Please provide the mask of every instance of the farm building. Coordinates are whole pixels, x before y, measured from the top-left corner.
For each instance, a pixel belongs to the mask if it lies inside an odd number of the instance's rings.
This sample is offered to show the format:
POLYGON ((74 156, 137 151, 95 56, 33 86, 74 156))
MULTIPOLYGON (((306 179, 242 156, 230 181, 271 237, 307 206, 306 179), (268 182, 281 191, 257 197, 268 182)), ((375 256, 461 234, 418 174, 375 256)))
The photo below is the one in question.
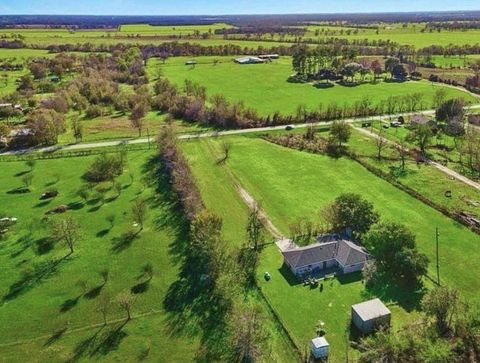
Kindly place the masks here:
POLYGON ((325 338, 326 337, 317 337, 311 340, 311 352, 315 359, 325 358, 328 357, 329 351, 329 344, 325 338))
POLYGON ((372 300, 366 301, 352 306, 351 315, 352 313, 352 321, 359 331, 363 333, 369 333, 377 329, 382 326, 390 326, 391 313, 389 309, 384 305, 380 299, 377 298, 372 300))
POLYGON ((282 250, 285 263, 295 275, 300 276, 319 273, 323 270, 338 268, 341 273, 349 273, 362 270, 366 261, 370 258, 366 250, 352 242, 341 238, 335 235, 325 235, 317 238, 317 243, 304 247, 299 247, 292 243, 286 248, 282 250))
POLYGON ((427 116, 420 114, 416 115, 413 115, 411 118, 410 123, 413 125, 421 125, 428 124, 430 120, 427 116))
POLYGON ((242 57, 235 59, 235 63, 240 64, 256 64, 263 63, 267 62, 265 60, 255 56, 244 56, 246 57, 242 57))

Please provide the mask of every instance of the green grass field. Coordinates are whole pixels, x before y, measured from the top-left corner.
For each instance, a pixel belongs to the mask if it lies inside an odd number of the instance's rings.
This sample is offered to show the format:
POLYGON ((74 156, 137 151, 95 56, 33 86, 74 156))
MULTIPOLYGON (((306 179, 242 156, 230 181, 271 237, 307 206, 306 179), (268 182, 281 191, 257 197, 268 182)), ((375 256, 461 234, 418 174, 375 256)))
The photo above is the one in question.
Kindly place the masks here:
POLYGON ((305 38, 316 38, 315 31, 324 29, 330 31, 330 33, 320 33, 319 37, 331 37, 352 40, 361 40, 365 39, 372 40, 388 40, 403 45, 410 45, 419 48, 435 45, 447 46, 451 44, 455 45, 478 44, 480 35, 480 30, 456 31, 451 31, 443 30, 440 32, 420 32, 426 25, 422 23, 417 23, 409 24, 405 28, 404 24, 394 23, 396 24, 379 24, 378 31, 378 35, 376 29, 366 29, 358 28, 358 34, 354 33, 355 28, 323 26, 309 26, 305 38), (349 35, 347 31, 351 32, 349 35))
MULTIPOLYGON (((354 162, 346 159, 333 160, 327 157, 287 149, 253 137, 229 137, 228 142, 232 144, 231 155, 225 166, 218 166, 215 162, 221 154, 221 140, 206 140, 185 142, 181 144, 190 162, 207 205, 218 214, 242 221, 246 218, 245 206, 241 202, 233 185, 230 173, 256 198, 282 232, 288 234, 288 225, 301 217, 315 218, 322 207, 344 192, 359 193, 372 202, 383 218, 404 223, 417 235, 419 248, 433 260, 435 248, 435 226, 440 227, 440 260, 442 281, 460 289, 467 298, 478 298, 476 292, 478 268, 474 262, 478 253, 475 248, 478 236, 370 173, 354 162), (464 256, 464 250, 470 251, 468 260, 464 256)), ((297 284, 282 264, 282 258, 275 246, 271 245, 263 251, 258 271, 258 277, 260 286, 300 346, 304 347, 314 335, 314 329, 318 319, 326 322, 327 338, 331 345, 331 357, 334 362, 345 361, 345 328, 349 318, 350 305, 376 295, 386 301, 393 312, 394 327, 399 327, 416 313, 418 301, 416 297, 401 291, 366 291, 357 275, 325 283, 324 293, 297 284), (266 283, 262 276, 266 270, 272 275, 272 280, 266 283)), ((240 222, 224 226, 233 237, 240 233, 237 226, 240 222)), ((431 262, 429 271, 433 276, 434 266, 431 262)), ((349 355, 356 356, 352 350, 349 355)))
MULTIPOLYGON (((2 162, 0 198, 3 212, 20 219, 7 240, 1 242, 0 259, 2 266, 0 273, 2 301, 0 305, 0 349, 2 358, 12 362, 26 361, 35 356, 38 361, 61 361, 77 356, 82 360, 99 359, 113 361, 125 355, 136 357, 149 346, 151 357, 171 357, 175 360, 192 359, 198 342, 194 337, 182 338, 168 334, 167 316, 161 304, 170 284, 176 280, 177 270, 168 253, 168 248, 175 236, 175 225, 159 223, 169 217, 168 209, 160 208, 161 200, 157 200, 151 188, 144 189, 141 179, 151 154, 150 150, 128 153, 128 173, 118 179, 124 188, 120 196, 102 205, 91 202, 84 205, 75 194, 81 184, 81 175, 94 157, 37 161, 31 193, 15 195, 14 190, 21 185, 21 174, 27 170, 23 162, 2 162), (68 251, 63 246, 48 242, 46 224, 40 221, 47 210, 61 204, 70 204, 75 209, 67 213, 79 221, 84 235, 72 256, 62 260, 68 251), (141 267, 149 261, 154 267, 154 276, 144 293, 139 294, 133 310, 135 318, 115 335, 123 314, 112 301, 107 319, 113 322, 102 329, 102 315, 97 311, 99 295, 105 294, 114 299, 117 294, 142 282, 141 267), (135 240, 129 242, 121 237, 124 232, 133 228, 130 212, 131 201, 138 197, 149 199, 150 210, 145 228, 135 240), (39 201, 40 194, 52 183, 59 191, 59 196, 52 202, 39 201), (22 280, 22 271, 30 270, 39 275, 29 283, 23 283, 17 293, 12 293, 12 286, 22 280), (103 286, 98 272, 102 269, 109 269, 109 281, 103 286), (49 261, 61 261, 42 277, 40 273, 49 261), (105 220, 108 215, 116 216, 113 227, 105 220), (61 333, 56 340, 55 333, 67 327, 64 338, 61 333), (86 283, 86 292, 77 283, 81 280, 86 283), (26 342, 12 347, 7 344, 26 342), (111 345, 108 339, 118 340, 111 345), (88 344, 86 338, 95 338, 88 344)), ((116 195, 111 189, 107 194, 107 201, 116 195)))
MULTIPOLYGON (((193 68, 184 64, 188 58, 169 58, 163 66, 159 60, 150 60, 148 68, 151 75, 155 75, 159 66, 162 70, 164 75, 181 87, 187 78, 206 87, 208 95, 222 94, 231 101, 243 101, 245 106, 252 107, 264 115, 271 114, 277 111, 286 114, 294 114, 298 105, 304 104, 310 109, 315 109, 321 104, 325 107, 334 102, 341 106, 345 104, 351 105, 367 96, 376 104, 392 95, 404 95, 418 92, 424 94, 423 103, 425 108, 432 108, 432 98, 435 92, 436 88, 427 82, 419 82, 363 84, 356 87, 345 87, 340 85, 327 89, 318 89, 309 84, 288 83, 287 79, 292 74, 291 57, 283 57, 279 60, 268 64, 246 65, 235 64, 232 57, 217 57, 221 63, 213 66, 213 57, 198 57, 198 64, 193 68)), ((454 89, 446 88, 449 97, 463 97, 470 101, 475 100, 468 93, 454 89)))
POLYGON ((232 26, 228 24, 222 23, 213 23, 215 24, 201 25, 189 25, 167 26, 154 26, 147 24, 134 24, 122 25, 120 28, 120 32, 125 33, 147 35, 192 35, 196 32, 203 33, 213 33, 215 30, 232 28, 232 26))
MULTIPOLYGON (((60 362, 71 361, 135 361, 176 362, 194 361, 200 345, 201 331, 196 324, 200 318, 190 313, 187 323, 180 325, 181 316, 163 307, 166 297, 178 276, 179 256, 175 253, 177 246, 187 240, 185 224, 173 208, 171 200, 165 197, 164 189, 157 189, 158 179, 152 177, 155 167, 151 160, 154 151, 130 151, 128 155, 127 171, 117 180, 124 187, 118 198, 108 182, 101 185, 107 190, 105 205, 92 200, 84 204, 76 194, 82 182, 81 176, 95 156, 38 161, 35 166, 32 193, 18 194, 14 191, 22 185, 21 178, 28 169, 23 161, 1 162, 0 199, 2 213, 19 218, 18 223, 11 229, 6 240, 0 241, 0 282, 0 351, 1 361, 10 362, 41 361, 60 362), (63 245, 49 242, 47 224, 41 221, 46 211, 61 204, 69 204, 73 210, 66 212, 80 222, 83 236, 76 246, 73 255, 66 257, 68 251, 63 245), (149 206, 145 228, 132 240, 123 237, 126 231, 139 229, 133 225, 130 209, 134 198, 146 198, 149 206), (118 294, 135 288, 137 292, 131 320, 125 324, 125 314, 114 301, 118 294), (60 196, 47 202, 39 200, 40 195, 49 185, 57 188, 60 196), (102 296, 110 298, 107 316, 108 324, 103 327, 103 317, 99 309, 102 296), (142 267, 150 262, 154 270, 153 278, 149 281, 142 274, 142 267), (104 284, 99 273, 103 269, 109 269, 109 280, 104 284), (31 280, 22 279, 24 271, 30 271, 31 280), (113 226, 105 219, 110 215, 114 216, 113 226)), ((279 362, 292 362, 296 358, 275 325, 269 320, 266 327, 271 331, 272 358, 279 362)), ((265 305, 255 294, 252 298, 265 309, 265 305)))

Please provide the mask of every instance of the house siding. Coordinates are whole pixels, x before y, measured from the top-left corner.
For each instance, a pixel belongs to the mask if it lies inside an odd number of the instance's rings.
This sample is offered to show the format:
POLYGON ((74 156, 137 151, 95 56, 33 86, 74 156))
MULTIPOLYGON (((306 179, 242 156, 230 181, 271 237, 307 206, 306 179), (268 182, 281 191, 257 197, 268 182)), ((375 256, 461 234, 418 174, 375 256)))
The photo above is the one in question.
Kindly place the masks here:
POLYGON ((363 269, 364 265, 364 263, 358 263, 358 264, 342 266, 342 272, 345 273, 351 273, 355 272, 360 271, 363 269))
POLYGON ((331 259, 331 260, 321 262, 306 266, 298 267, 297 268, 293 270, 294 274, 299 275, 304 275, 304 274, 313 272, 315 270, 321 270, 328 269, 334 267, 338 265, 338 263, 335 259, 331 259))

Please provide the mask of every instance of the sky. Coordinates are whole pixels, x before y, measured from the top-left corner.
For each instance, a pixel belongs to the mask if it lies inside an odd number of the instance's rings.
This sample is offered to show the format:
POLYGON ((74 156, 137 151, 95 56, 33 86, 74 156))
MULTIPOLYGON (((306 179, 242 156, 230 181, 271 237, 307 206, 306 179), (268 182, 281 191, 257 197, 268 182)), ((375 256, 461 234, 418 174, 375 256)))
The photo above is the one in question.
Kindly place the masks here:
POLYGON ((480 10, 480 0, 342 0, 226 0, 0 0, 0 14, 18 14, 107 15, 210 15, 233 14, 269 14, 292 13, 319 13, 392 12, 425 11, 474 10, 480 10))

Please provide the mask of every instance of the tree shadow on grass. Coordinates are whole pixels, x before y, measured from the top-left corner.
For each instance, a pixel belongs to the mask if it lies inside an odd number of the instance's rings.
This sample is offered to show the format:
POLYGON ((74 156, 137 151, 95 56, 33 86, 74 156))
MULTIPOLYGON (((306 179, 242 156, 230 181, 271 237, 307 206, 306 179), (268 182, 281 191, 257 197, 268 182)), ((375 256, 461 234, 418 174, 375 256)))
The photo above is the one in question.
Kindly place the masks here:
POLYGON ((27 234, 17 239, 17 240, 16 244, 20 244, 20 249, 16 251, 11 253, 10 255, 13 259, 19 256, 23 253, 30 247, 34 244, 34 241, 33 236, 31 233, 27 233, 27 234))
POLYGON ((202 280, 196 268, 200 262, 195 261, 190 248, 189 229, 189 223, 181 209, 177 196, 173 191, 168 175, 159 156, 154 156, 147 161, 143 168, 146 184, 156 190, 155 197, 149 201, 151 209, 159 212, 154 221, 157 230, 168 228, 174 237, 169 246, 169 253, 174 264, 180 264, 180 272, 177 280, 171 284, 163 301, 164 308, 167 313, 167 332, 173 336, 196 336, 200 333, 201 346, 205 348, 201 350, 201 357, 196 357, 197 360, 206 361, 218 361, 224 352, 227 319, 226 314, 230 307, 230 301, 219 295, 208 280, 202 280))
POLYGON ((47 340, 44 344, 43 346, 46 347, 50 346, 59 340, 64 334, 67 330, 69 328, 65 327, 63 327, 59 329, 53 332, 53 333, 47 340))
POLYGON ((105 285, 104 283, 93 288, 84 294, 84 297, 87 299, 94 299, 99 296, 101 292, 105 285))
POLYGON ((140 294, 144 293, 149 290, 150 284, 150 280, 147 280, 132 286, 131 291, 134 294, 140 294))
POLYGON ((82 295, 77 296, 77 297, 65 300, 60 307, 60 312, 63 313, 67 312, 74 308, 78 303, 82 295))
POLYGON ((48 237, 38 238, 34 243, 35 243, 35 253, 38 255, 43 255, 48 253, 52 251, 55 245, 55 241, 52 238, 48 237))
POLYGON ((138 238, 138 233, 131 231, 127 231, 119 236, 112 239, 112 249, 115 253, 119 253, 129 248, 132 244, 134 240, 138 238))
POLYGON ((3 296, 3 302, 8 301, 13 299, 24 293, 46 279, 54 275, 58 270, 58 265, 67 258, 66 257, 56 260, 52 259, 40 262, 33 265, 31 269, 26 269, 23 271, 21 276, 17 281, 10 285, 8 292, 3 296))
POLYGON ((33 207, 37 208, 42 208, 47 206, 51 203, 53 199, 48 199, 50 200, 45 200, 38 203, 33 207))
POLYGON ((101 230, 96 233, 96 237, 100 237, 99 238, 105 237, 108 233, 109 235, 110 230, 111 230, 110 228, 106 228, 106 229, 101 230))
POLYGON ((74 201, 76 202, 72 202, 68 204, 67 205, 69 210, 79 210, 83 208, 85 204, 79 201, 74 201))
POLYGON ((406 311, 411 312, 415 310, 419 310, 421 301, 425 293, 425 288, 422 286, 401 286, 386 279, 386 278, 382 278, 373 286, 366 286, 366 287, 362 294, 365 299, 370 299, 374 297, 378 297, 385 302, 392 301, 396 303, 406 311))
POLYGON ((90 357, 99 356, 104 356, 112 351, 117 350, 122 340, 126 338, 128 334, 123 330, 128 321, 124 321, 118 325, 113 327, 109 330, 104 332, 99 338, 99 343, 93 350, 90 354, 90 357))
POLYGON ((189 245, 189 224, 182 212, 178 197, 172 190, 167 171, 163 168, 161 159, 158 155, 150 158, 143 167, 144 180, 147 185, 155 189, 155 196, 148 201, 151 210, 159 211, 154 218, 154 223, 156 230, 169 229, 175 237, 169 247, 169 251, 174 263, 179 263, 183 258, 185 252, 189 245))
POLYGON ((24 175, 29 173, 31 171, 29 170, 26 170, 19 172, 15 174, 14 173, 14 177, 20 177, 24 175))

